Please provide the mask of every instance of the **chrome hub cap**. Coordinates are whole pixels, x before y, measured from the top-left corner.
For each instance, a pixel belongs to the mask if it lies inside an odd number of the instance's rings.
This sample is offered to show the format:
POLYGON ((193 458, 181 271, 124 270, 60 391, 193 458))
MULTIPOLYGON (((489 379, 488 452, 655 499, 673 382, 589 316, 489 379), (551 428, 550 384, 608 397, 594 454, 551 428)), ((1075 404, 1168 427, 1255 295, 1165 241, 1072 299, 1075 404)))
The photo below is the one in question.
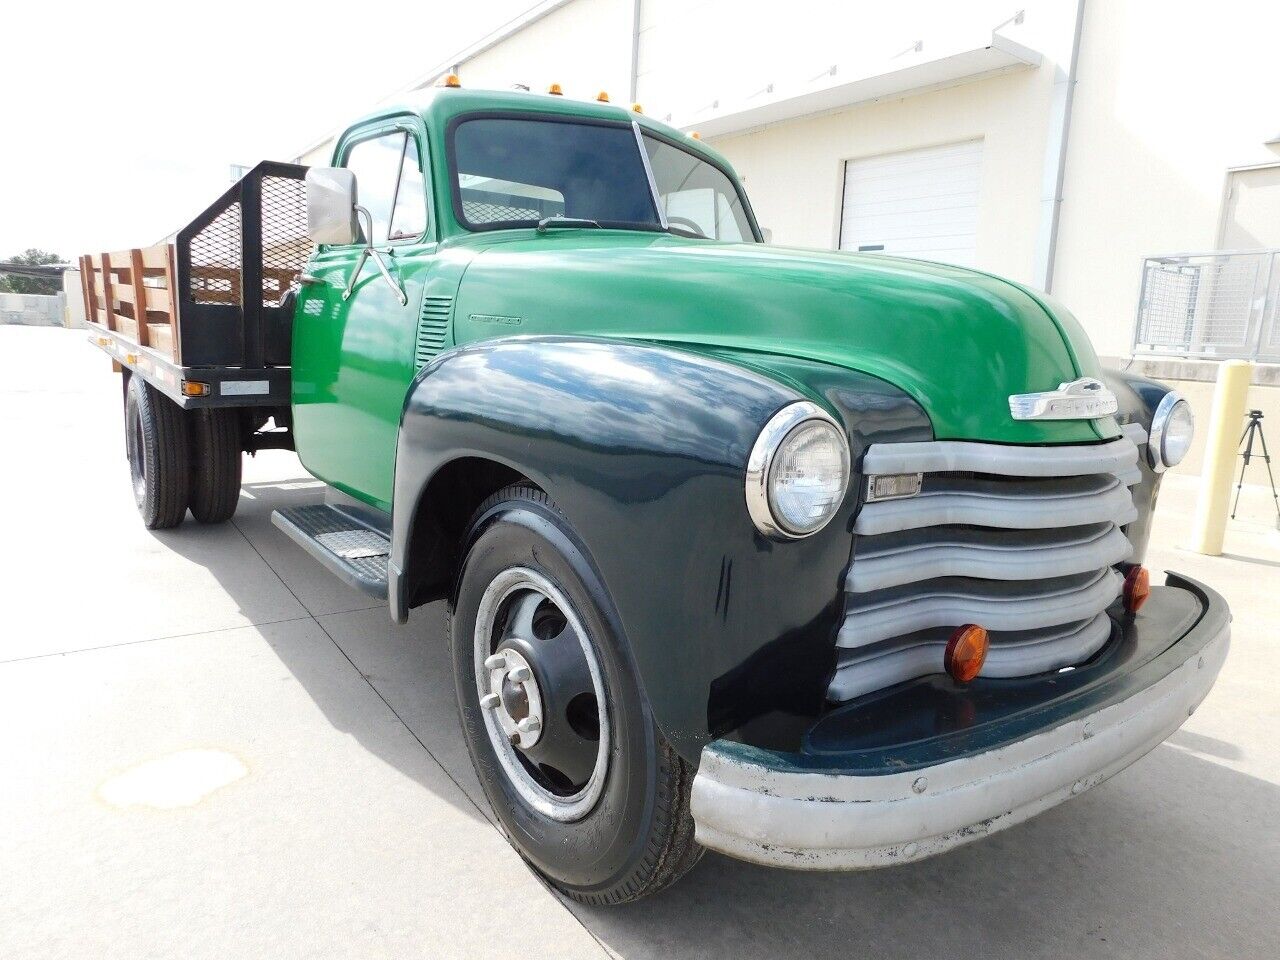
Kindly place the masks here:
POLYGON ((484 665, 489 674, 489 692, 481 697, 481 705, 487 710, 491 710, 511 744, 526 750, 536 745, 541 738, 543 714, 542 700, 536 679, 528 662, 518 650, 507 646, 486 659, 484 665))
POLYGON ((477 694, 490 743, 511 784, 530 806, 554 820, 570 821, 582 818, 594 807, 603 789, 608 766, 610 734, 602 674, 595 650, 572 606, 562 592, 544 576, 528 568, 510 568, 493 579, 480 600, 475 629, 475 670, 477 694))

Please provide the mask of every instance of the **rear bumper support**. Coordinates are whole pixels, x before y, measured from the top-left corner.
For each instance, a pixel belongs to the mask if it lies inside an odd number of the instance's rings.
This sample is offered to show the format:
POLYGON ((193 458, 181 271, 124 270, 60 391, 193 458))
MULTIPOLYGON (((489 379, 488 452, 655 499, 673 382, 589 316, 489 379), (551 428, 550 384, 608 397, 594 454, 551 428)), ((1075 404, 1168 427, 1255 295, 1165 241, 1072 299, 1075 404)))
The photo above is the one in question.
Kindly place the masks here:
POLYGON ((916 770, 875 775, 822 772, 760 761, 765 752, 737 750, 740 745, 717 741, 704 748, 691 799, 698 840, 706 847, 749 861, 798 869, 855 871, 930 857, 1023 821, 1094 786, 1139 759, 1176 731, 1211 689, 1229 648, 1229 619, 1223 615, 1197 625, 1162 656, 1176 656, 1183 646, 1185 658, 1157 681, 1126 698, 998 748, 916 770))

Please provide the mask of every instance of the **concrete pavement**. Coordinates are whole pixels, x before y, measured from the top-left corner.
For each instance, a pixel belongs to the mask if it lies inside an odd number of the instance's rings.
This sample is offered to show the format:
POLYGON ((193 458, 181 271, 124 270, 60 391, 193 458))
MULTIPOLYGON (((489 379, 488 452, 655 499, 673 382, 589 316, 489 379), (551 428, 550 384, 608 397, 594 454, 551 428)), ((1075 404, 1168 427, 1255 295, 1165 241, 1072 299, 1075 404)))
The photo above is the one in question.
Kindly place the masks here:
POLYGON ((676 888, 627 909, 590 909, 563 902, 530 872, 493 827, 458 731, 438 605, 417 611, 405 628, 391 624, 383 606, 341 585, 270 525, 272 508, 320 499, 320 490, 290 454, 269 452, 246 462, 244 496, 233 524, 149 533, 135 517, 123 453, 118 379, 80 332, 12 327, 0 331, 0 493, 8 548, 0 557, 0 957, 724 957, 1274 957, 1280 955, 1280 707, 1280 650, 1273 629, 1280 613, 1280 537, 1269 521, 1270 495, 1248 488, 1243 516, 1229 528, 1226 558, 1202 558, 1177 549, 1194 499, 1194 480, 1175 475, 1167 482, 1149 565, 1199 576, 1229 597, 1236 615, 1234 646, 1218 687, 1181 732, 1127 772, 1029 823, 932 861, 857 875, 790 874, 710 856, 676 888))

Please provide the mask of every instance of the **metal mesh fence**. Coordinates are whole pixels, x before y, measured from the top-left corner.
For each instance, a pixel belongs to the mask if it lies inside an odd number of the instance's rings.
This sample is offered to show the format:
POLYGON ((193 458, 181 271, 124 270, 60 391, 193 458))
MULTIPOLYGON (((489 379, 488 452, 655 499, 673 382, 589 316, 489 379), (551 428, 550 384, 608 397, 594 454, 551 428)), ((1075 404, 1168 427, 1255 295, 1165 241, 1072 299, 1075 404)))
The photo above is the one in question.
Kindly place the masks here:
POLYGON ((311 242, 307 235, 306 193, 304 180, 272 176, 263 176, 261 183, 262 242, 263 255, 262 292, 263 306, 278 306, 289 286, 297 280, 311 253, 311 242))
POLYGON ((239 304, 241 299, 241 208, 239 202, 230 205, 210 223, 196 234, 190 241, 190 294, 193 302, 199 304, 239 304))
POLYGON ((1280 344, 1276 330, 1277 306, 1274 292, 1276 251, 1252 251, 1233 253, 1205 253, 1153 258, 1144 261, 1134 345, 1136 352, 1172 355, 1253 358, 1280 355, 1280 344))

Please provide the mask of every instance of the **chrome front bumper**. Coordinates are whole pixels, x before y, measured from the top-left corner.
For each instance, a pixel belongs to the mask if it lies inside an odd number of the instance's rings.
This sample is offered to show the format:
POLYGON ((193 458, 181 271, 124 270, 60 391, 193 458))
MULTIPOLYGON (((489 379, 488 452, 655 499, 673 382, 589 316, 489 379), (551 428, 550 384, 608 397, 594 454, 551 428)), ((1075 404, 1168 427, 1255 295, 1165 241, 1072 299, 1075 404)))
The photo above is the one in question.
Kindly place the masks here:
POLYGON ((1229 648, 1229 618, 1220 597, 1207 590, 1206 616, 1158 657, 1168 669, 1159 679, 1127 696, 995 748, 908 771, 868 775, 809 768, 745 745, 718 740, 704 748, 691 796, 698 841, 707 847, 747 861, 796 869, 831 870, 867 869, 926 858, 1014 825, 1087 790, 1136 761, 1177 730, 1211 689, 1229 648), (1217 606, 1216 617, 1209 618, 1209 606, 1217 606))

